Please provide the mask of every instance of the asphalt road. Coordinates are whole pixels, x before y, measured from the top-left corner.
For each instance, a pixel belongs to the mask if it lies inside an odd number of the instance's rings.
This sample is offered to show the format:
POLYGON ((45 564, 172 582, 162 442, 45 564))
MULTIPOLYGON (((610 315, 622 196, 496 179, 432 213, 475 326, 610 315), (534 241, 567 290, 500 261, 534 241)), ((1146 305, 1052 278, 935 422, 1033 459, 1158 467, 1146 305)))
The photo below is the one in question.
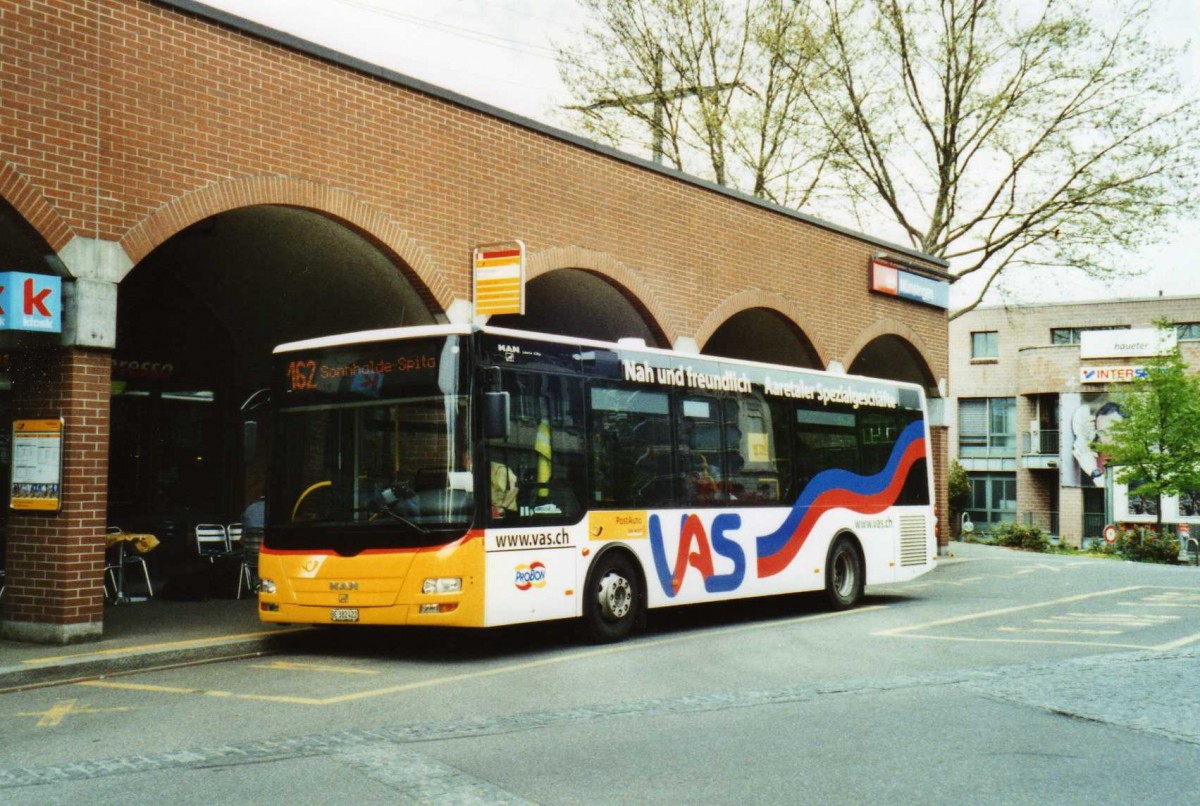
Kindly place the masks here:
POLYGON ((0 695, 0 802, 15 804, 91 803, 631 803, 1193 803, 1200 791, 1200 571, 955 545, 956 558, 912 585, 870 588, 864 607, 844 613, 826 612, 819 597, 796 597, 654 613, 648 631, 621 645, 597 647, 579 643, 570 624, 479 633, 390 630, 317 631, 298 636, 287 652, 271 657, 136 674, 0 695))

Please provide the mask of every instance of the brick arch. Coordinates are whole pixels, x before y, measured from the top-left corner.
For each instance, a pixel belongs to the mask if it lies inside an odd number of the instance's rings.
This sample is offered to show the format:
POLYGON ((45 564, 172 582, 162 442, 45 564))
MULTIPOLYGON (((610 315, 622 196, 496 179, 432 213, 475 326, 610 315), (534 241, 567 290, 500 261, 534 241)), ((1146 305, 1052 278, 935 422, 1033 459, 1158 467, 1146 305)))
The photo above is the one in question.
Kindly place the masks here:
POLYGON ((70 241, 75 234, 71 227, 54 206, 18 169, 6 160, 0 159, 0 197, 4 198, 47 243, 49 247, 57 253, 70 241))
POLYGON ((607 253, 575 246, 552 247, 528 253, 527 280, 532 280, 541 275, 560 269, 579 269, 601 276, 621 291, 639 312, 651 330, 660 333, 665 339, 664 344, 671 345, 679 334, 680 328, 673 318, 660 303, 661 295, 655 292, 646 281, 631 268, 607 253))
POLYGON ((855 360, 870 343, 882 336, 894 336, 907 342, 919 356, 924 365, 925 372, 930 381, 929 389, 934 390, 938 381, 932 369, 933 364, 930 360, 930 351, 922 339, 911 327, 896 319, 884 318, 878 320, 869 327, 860 332, 856 340, 843 355, 843 364, 847 369, 852 366, 855 360))
POLYGON ((119 242, 135 266, 155 248, 188 226, 216 214, 239 208, 260 205, 288 206, 311 210, 349 225, 377 246, 403 263, 402 269, 410 273, 418 293, 433 312, 447 310, 454 297, 451 280, 395 219, 347 192, 312 180, 275 175, 243 177, 214 183, 179 197, 159 208, 130 229, 119 242))
POLYGON ((696 334, 697 344, 705 345, 723 324, 739 313, 758 308, 768 309, 780 314, 789 321, 807 338, 823 368, 828 366, 828 353, 813 337, 817 330, 800 307, 780 294, 759 289, 746 289, 727 298, 706 316, 697 329, 696 334))

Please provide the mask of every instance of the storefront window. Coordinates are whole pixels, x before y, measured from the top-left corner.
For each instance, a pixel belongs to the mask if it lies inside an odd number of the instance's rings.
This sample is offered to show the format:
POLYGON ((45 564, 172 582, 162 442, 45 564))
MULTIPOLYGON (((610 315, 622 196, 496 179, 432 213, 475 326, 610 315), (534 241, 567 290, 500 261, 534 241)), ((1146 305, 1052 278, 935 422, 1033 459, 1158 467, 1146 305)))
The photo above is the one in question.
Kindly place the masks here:
POLYGON ((1016 479, 1014 473, 974 473, 969 475, 971 495, 967 510, 970 519, 977 524, 993 524, 1003 522, 1013 522, 1016 518, 1016 479))

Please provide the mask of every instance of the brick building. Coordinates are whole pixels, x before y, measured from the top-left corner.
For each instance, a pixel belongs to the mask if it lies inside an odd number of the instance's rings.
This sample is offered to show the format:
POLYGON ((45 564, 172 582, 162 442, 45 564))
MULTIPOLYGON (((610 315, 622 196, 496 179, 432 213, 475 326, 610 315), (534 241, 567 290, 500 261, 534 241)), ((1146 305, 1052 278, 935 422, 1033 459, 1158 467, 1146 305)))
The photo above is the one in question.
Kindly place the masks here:
MULTIPOLYGON (((1005 520, 1035 525, 1073 546, 1100 537, 1104 524, 1116 521, 1155 520, 1131 509, 1124 486, 1113 483, 1104 461, 1090 446, 1110 418, 1118 415, 1117 398, 1125 383, 1156 349, 1155 321, 1175 322, 1180 352, 1189 366, 1200 367, 1200 297, 1157 297, 1134 300, 978 308, 951 322, 951 455, 967 470, 973 487, 969 516, 978 528, 1005 520)), ((1200 522, 1200 514, 1167 500, 1164 513, 1167 522, 1200 522)))
MULTIPOLYGON (((337 331, 442 321, 470 314, 472 247, 518 237, 528 246, 528 313, 502 324, 601 338, 639 336, 658 346, 821 367, 919 382, 936 398, 947 376, 946 310, 868 288, 868 265, 881 256, 925 281, 947 282, 944 262, 681 174, 186 0, 0 0, 0 268, 62 280, 62 334, 0 331, 9 362, 0 393, 4 429, 11 418, 64 419, 61 511, 8 513, 4 531, 7 580, 0 630, 6 637, 61 642, 93 638, 102 632, 104 531, 111 524, 164 536, 152 565, 188 548, 191 525, 206 519, 229 521, 257 494, 263 472, 242 453, 241 406, 263 383, 273 344, 337 331)), ((942 478, 945 429, 935 428, 935 473, 942 478)))

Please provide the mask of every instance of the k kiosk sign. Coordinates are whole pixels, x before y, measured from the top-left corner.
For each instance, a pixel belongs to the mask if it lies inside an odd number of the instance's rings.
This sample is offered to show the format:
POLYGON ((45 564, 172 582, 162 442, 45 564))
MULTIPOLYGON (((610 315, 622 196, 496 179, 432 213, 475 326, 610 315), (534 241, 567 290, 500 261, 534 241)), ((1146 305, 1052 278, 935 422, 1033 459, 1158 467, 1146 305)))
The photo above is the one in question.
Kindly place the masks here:
POLYGON ((60 277, 52 275, 31 274, 19 272, 0 272, 0 331, 14 331, 56 333, 62 333, 62 285, 60 277))

